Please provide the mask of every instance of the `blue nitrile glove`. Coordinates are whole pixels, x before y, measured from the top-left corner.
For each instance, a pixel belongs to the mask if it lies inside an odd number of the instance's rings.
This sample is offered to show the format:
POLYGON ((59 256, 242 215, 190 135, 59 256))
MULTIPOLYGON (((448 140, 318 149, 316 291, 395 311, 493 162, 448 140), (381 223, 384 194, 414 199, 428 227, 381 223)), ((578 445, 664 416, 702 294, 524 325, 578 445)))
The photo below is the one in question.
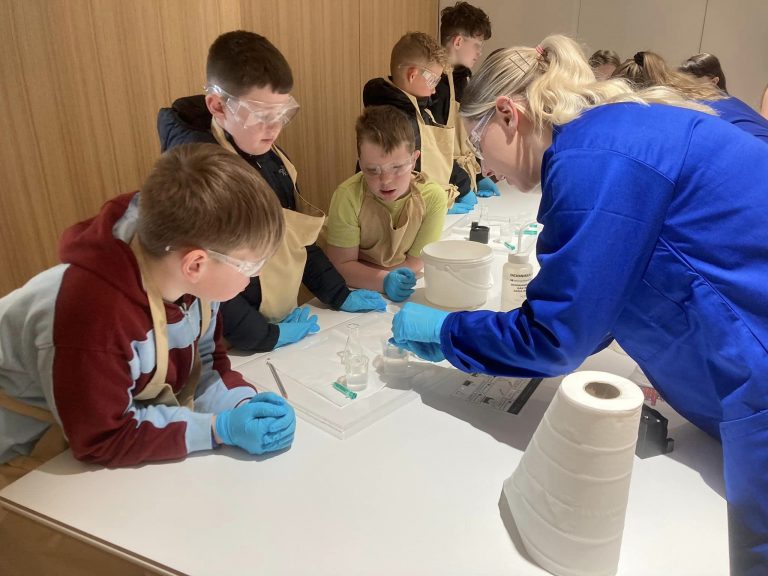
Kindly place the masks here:
POLYGON ((420 358, 434 362, 438 362, 444 360, 445 358, 440 345, 435 343, 426 343, 411 341, 399 344, 395 342, 393 338, 390 338, 389 342, 409 351, 420 358))
POLYGON ((226 410, 216 415, 215 431, 222 443, 239 447, 251 454, 261 454, 286 448, 292 444, 295 428, 295 414, 293 408, 277 395, 270 393, 262 393, 255 396, 247 403, 230 410, 226 410))
POLYGON ((408 268, 398 268, 388 273, 384 280, 384 291, 389 299, 397 302, 405 300, 413 294, 416 281, 416 277, 413 271, 408 268))
POLYGON ((362 289, 352 290, 340 308, 342 311, 349 312, 386 311, 386 303, 379 293, 374 291, 362 289))
POLYGON ((500 196, 501 194, 497 185, 491 178, 487 177, 477 182, 477 196, 482 197, 500 196))
POLYGON ((477 195, 471 190, 463 196, 457 199, 457 203, 465 204, 466 205, 473 206, 477 204, 478 200, 477 195))
POLYGON ((310 311, 309 307, 297 307, 278 324, 279 330, 279 334, 277 342, 275 346, 277 348, 289 344, 297 342, 308 335, 319 331, 318 319, 316 315, 310 316, 310 311))
POLYGON ((473 191, 469 191, 468 193, 456 200, 453 206, 448 210, 447 214, 465 214, 473 210, 474 206, 478 203, 477 195, 473 191))
POLYGON ((474 207, 473 205, 464 204, 457 201, 452 207, 448 209, 447 214, 466 214, 472 211, 474 207))
POLYGON ((405 348, 426 359, 436 361, 445 359, 440 349, 440 334, 443 323, 450 313, 421 305, 407 302, 400 311, 394 317, 392 325, 393 341, 395 345, 405 348))

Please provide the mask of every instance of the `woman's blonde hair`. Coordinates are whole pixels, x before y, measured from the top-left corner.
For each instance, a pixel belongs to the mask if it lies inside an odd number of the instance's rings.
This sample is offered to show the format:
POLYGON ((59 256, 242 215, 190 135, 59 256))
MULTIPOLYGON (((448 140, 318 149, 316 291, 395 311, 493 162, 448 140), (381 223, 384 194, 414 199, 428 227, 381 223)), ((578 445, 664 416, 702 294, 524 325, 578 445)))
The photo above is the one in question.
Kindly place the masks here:
POLYGON ((709 82, 705 82, 688 73, 670 69, 662 57, 652 51, 643 51, 635 54, 633 58, 625 61, 613 72, 612 78, 623 78, 629 80, 639 89, 658 86, 663 86, 673 89, 686 98, 694 100, 720 100, 728 96, 714 85, 709 82))
POLYGON ((623 102, 647 103, 660 103, 714 113, 709 107, 686 99, 678 93, 666 87, 654 87, 636 92, 628 81, 621 79, 596 80, 581 48, 574 40, 562 35, 547 36, 536 48, 516 47, 497 50, 488 57, 466 87, 462 98, 461 115, 469 119, 476 120, 493 108, 498 96, 523 96, 527 103, 515 103, 530 119, 539 131, 546 125, 558 125, 567 123, 577 118, 585 111, 604 104, 623 102))

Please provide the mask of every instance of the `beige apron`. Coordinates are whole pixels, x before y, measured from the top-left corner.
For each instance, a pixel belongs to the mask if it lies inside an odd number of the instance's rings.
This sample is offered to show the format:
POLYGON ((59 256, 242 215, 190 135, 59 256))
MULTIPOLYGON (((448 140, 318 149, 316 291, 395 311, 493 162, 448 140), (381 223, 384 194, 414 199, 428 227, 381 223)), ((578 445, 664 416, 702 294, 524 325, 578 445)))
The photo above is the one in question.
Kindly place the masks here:
MULTIPOLYGON (((156 367, 153 376, 140 393, 134 396, 134 400, 156 404, 162 404, 168 406, 183 406, 190 409, 194 409, 194 398, 201 371, 201 360, 199 352, 199 345, 194 347, 194 359, 187 382, 178 393, 174 392, 171 386, 165 382, 168 367, 169 353, 167 333, 167 320, 164 303, 162 296, 154 283, 146 272, 146 264, 145 255, 136 235, 130 245, 136 257, 144 286, 147 296, 153 323, 153 329, 155 341, 156 367)), ((199 299, 201 322, 199 339, 203 337, 211 321, 211 307, 209 302, 199 299)))
MULTIPOLYGON (((278 148, 273 145, 272 150, 276 153, 285 166, 293 183, 297 210, 282 209, 285 222, 285 234, 283 242, 275 253, 267 262, 259 275, 262 297, 260 313, 272 322, 281 320, 297 306, 297 300, 307 258, 306 247, 316 242, 325 221, 325 215, 320 209, 312 205, 301 196, 296 189, 297 172, 294 166, 278 148)), ((212 119, 212 133, 220 145, 233 153, 237 153, 226 137, 223 129, 212 119)))
POLYGON ((460 104, 455 97, 455 90, 453 78, 453 74, 449 72, 447 75, 450 92, 450 103, 449 116, 447 122, 447 126, 455 126, 454 159, 461 168, 469 175, 471 190, 477 192, 477 175, 481 172, 481 167, 477 160, 469 143, 468 135, 464 124, 459 115, 460 104))
POLYGON ((390 213, 377 200, 363 179, 365 189, 359 217, 360 236, 359 255, 360 259, 385 267, 392 267, 400 264, 405 260, 407 252, 413 244, 423 221, 426 210, 424 201, 420 191, 416 184, 424 184, 427 180, 421 173, 411 179, 410 195, 400 212, 397 223, 393 222, 390 213))
MULTIPOLYGON (((420 170, 428 179, 437 183, 445 190, 448 196, 448 202, 447 207, 451 208, 458 193, 457 187, 449 182, 453 166, 455 131, 453 126, 437 124, 429 125, 424 121, 421 110, 415 97, 399 89, 409 100, 413 105, 418 125, 421 145, 420 170)), ((396 87, 388 78, 383 79, 391 85, 396 87)), ((426 111, 431 117, 431 111, 426 111)))

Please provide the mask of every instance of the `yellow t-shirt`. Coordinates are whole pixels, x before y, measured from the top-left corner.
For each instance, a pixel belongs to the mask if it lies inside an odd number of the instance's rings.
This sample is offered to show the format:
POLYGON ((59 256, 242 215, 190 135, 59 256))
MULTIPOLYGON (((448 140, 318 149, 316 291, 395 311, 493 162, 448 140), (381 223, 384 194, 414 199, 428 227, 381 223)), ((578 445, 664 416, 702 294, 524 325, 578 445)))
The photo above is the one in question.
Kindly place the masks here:
MULTIPOLYGON (((342 248, 352 248, 360 245, 360 228, 359 219, 364 193, 368 188, 363 175, 360 171, 338 186, 332 198, 329 210, 327 226, 327 240, 330 245, 342 248)), ((447 194, 436 182, 428 181, 423 184, 416 184, 422 196, 425 206, 425 215, 415 239, 406 253, 410 256, 419 257, 424 246, 439 239, 442 233, 447 206, 447 194)), ((410 193, 392 202, 386 202, 375 196, 375 201, 389 212, 393 223, 397 221, 410 193)))

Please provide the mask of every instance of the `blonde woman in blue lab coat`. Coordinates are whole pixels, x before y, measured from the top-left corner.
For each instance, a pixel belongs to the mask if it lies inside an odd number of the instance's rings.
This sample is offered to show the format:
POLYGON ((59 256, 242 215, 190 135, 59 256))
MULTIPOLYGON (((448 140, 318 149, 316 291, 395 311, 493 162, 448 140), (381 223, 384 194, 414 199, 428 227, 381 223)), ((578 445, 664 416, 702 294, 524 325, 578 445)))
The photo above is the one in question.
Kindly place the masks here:
POLYGON ((768 571, 768 296, 768 149, 760 140, 713 115, 711 110, 664 86, 634 92, 624 80, 596 81, 578 45, 564 36, 549 36, 536 48, 507 48, 489 56, 463 94, 462 114, 485 174, 503 178, 524 191, 541 183, 542 197, 538 219, 544 226, 536 247, 541 270, 529 286, 522 308, 498 313, 486 311, 448 313, 409 302, 393 320, 393 341, 422 357, 436 361, 445 359, 463 371, 516 376, 555 376, 572 371, 614 337, 638 364, 670 405, 697 426, 722 441, 733 573, 754 576, 768 571))

